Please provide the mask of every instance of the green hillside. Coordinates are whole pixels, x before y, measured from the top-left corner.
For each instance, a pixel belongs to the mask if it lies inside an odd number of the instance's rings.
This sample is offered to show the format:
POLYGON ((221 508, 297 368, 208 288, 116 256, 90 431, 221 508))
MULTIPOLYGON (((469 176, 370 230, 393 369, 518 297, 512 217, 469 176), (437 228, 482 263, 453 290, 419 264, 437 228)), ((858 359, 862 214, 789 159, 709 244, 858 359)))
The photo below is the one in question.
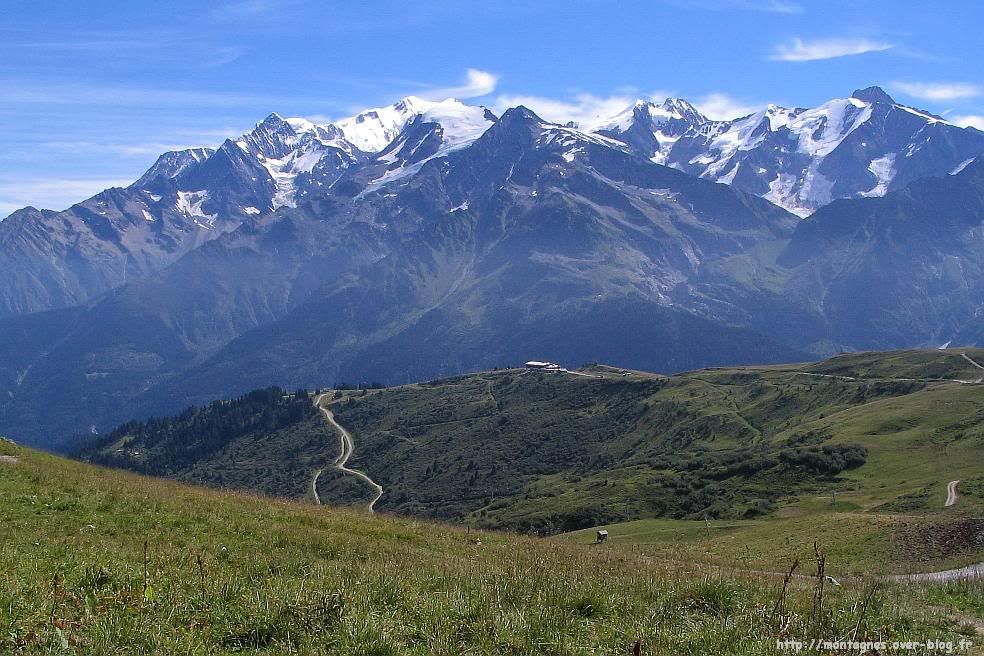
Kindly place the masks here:
MULTIPOLYGON (((853 581, 825 585, 822 607, 814 602, 814 579, 793 579, 784 598, 779 579, 656 559, 616 545, 589 546, 563 539, 547 540, 487 532, 192 487, 70 461, 0 442, 0 559, 0 654, 346 654, 350 655, 431 654, 630 654, 637 643, 643 654, 779 654, 777 639, 851 636, 898 640, 915 639, 976 640, 973 624, 984 617, 982 582, 918 585, 853 581)), ((809 574, 817 568, 804 562, 799 571, 809 574)))
MULTIPOLYGON (((822 363, 702 370, 666 377, 596 365, 571 374, 502 370, 380 390, 331 392, 321 401, 352 435, 356 446, 348 466, 368 474, 385 489, 376 510, 464 523, 481 528, 504 528, 548 534, 638 519, 719 520, 779 519, 834 511, 851 513, 891 542, 890 517, 901 514, 948 525, 952 519, 974 519, 984 512, 982 457, 984 450, 984 386, 979 385, 981 350, 845 354, 822 363), (960 502, 943 511, 947 482, 959 479, 960 502)), ((366 504, 374 492, 367 484, 330 466, 339 453, 339 435, 311 408, 275 431, 226 432, 206 450, 197 446, 202 436, 166 423, 123 426, 84 457, 103 463, 210 485, 250 489, 270 494, 310 498, 316 471, 318 496, 326 503, 366 504), (173 453, 203 454, 178 461, 173 453)), ((975 535, 903 558, 904 563, 951 563, 973 558, 975 535)), ((269 398, 301 407, 314 399, 277 393, 269 398)), ((729 558, 728 548, 713 552, 729 558)))
MULTIPOLYGON (((353 434, 357 447, 349 465, 372 475, 386 490, 377 508, 397 513, 468 522, 482 527, 556 532, 640 517, 737 519, 767 515, 799 499, 834 493, 857 509, 920 512, 939 508, 938 494, 949 480, 962 479, 965 490, 980 482, 984 407, 982 386, 952 381, 973 379, 982 372, 960 354, 981 358, 980 352, 912 351, 842 356, 813 365, 705 370, 664 377, 594 366, 577 375, 505 370, 367 392, 340 391, 325 397, 339 422, 353 434)), ((338 435, 312 410, 275 429, 225 433, 202 449, 200 433, 164 424, 123 426, 85 456, 102 463, 218 486, 239 487, 292 497, 308 496, 313 472, 330 464, 338 453, 338 435)), ((329 469, 317 481, 322 500, 358 503, 371 495, 369 487, 329 469)), ((960 510, 983 509, 979 497, 966 494, 960 510)), ((295 396, 294 405, 310 402, 295 396)))
POLYGON ((124 424, 92 443, 86 453, 86 458, 97 464, 108 464, 151 475, 168 477, 187 482, 250 490, 273 496, 302 497, 310 491, 309 479, 311 472, 336 457, 326 439, 329 431, 307 393, 288 393, 277 387, 252 392, 236 399, 215 402, 199 408, 190 408, 177 416, 124 424))

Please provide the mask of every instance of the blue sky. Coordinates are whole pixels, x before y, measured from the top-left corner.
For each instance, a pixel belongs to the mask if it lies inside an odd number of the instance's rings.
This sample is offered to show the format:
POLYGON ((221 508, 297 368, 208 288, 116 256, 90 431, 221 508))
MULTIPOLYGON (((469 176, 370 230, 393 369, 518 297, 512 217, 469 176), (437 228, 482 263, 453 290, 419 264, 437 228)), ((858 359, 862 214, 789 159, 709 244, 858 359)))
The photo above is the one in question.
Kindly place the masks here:
POLYGON ((549 119, 582 119, 617 112, 637 97, 663 99, 667 94, 687 98, 715 118, 736 117, 772 102, 788 106, 813 106, 871 84, 882 85, 899 101, 984 129, 984 77, 980 72, 984 3, 968 0, 934 3, 904 0, 690 0, 525 2, 444 0, 346 2, 278 0, 79 2, 37 0, 6 4, 0 27, 0 217, 24 205, 61 209, 108 186, 129 184, 166 149, 215 144, 246 130, 270 112, 329 121, 412 94, 428 98, 455 96, 499 110, 522 102, 549 119))

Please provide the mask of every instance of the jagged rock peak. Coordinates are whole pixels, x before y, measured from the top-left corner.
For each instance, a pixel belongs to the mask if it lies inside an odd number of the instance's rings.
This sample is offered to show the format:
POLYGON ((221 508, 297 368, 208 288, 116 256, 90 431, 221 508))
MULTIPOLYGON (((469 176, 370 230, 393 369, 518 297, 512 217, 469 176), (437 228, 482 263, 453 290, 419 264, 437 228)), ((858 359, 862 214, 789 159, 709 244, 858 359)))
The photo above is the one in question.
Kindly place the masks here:
POLYGON ((896 104, 893 98, 879 86, 871 86, 864 89, 855 90, 851 97, 864 102, 877 103, 896 104))

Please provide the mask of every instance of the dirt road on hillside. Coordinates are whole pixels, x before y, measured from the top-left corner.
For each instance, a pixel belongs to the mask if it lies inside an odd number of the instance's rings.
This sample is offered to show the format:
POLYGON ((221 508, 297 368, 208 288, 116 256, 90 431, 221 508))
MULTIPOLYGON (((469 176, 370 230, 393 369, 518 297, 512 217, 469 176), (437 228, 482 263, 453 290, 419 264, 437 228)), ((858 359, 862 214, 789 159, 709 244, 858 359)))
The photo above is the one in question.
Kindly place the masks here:
MULTIPOLYGON (((321 405, 323 394, 315 398, 315 404, 328 422, 339 435, 340 453, 333 463, 333 467, 343 474, 350 474, 358 477, 370 485, 375 490, 375 496, 366 507, 370 513, 374 513, 374 507, 383 494, 383 488, 363 472, 349 468, 347 464, 354 451, 354 442, 349 432, 338 423, 329 409, 321 405)), ((312 482, 312 493, 316 503, 322 504, 317 491, 317 483, 323 470, 319 469, 316 473, 312 482)))
POLYGON ((949 481, 947 488, 947 499, 943 507, 949 507, 954 505, 958 497, 956 490, 956 485, 960 482, 959 480, 949 481))
POLYGON ((962 568, 942 571, 890 576, 882 577, 886 580, 901 582, 925 582, 936 583, 949 582, 961 580, 967 580, 980 579, 984 578, 984 563, 979 563, 962 568))
MULTIPOLYGON (((961 355, 965 360, 978 369, 984 370, 984 366, 983 366, 974 360, 969 356, 965 353, 961 353, 961 355)), ((980 383, 984 382, 984 378, 979 378, 974 382, 980 383)))

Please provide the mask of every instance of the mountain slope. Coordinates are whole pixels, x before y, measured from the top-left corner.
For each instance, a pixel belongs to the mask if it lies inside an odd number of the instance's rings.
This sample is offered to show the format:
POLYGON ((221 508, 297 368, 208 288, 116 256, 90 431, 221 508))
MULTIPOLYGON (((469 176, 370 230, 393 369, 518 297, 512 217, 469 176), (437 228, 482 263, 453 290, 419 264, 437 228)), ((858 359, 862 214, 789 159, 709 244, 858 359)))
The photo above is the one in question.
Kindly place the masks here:
POLYGON ((244 336, 174 385, 190 390, 221 378, 243 384, 279 374, 290 385, 316 385, 326 377, 395 379, 431 376, 522 360, 531 348, 549 348, 560 357, 631 361, 662 369, 680 369, 728 360, 781 359, 794 353, 755 335, 731 330, 667 305, 669 291, 695 271, 703 261, 739 251, 750 243, 788 234, 794 219, 766 203, 632 157, 604 141, 594 141, 575 131, 543 123, 525 109, 509 112, 471 147, 423 169, 412 179, 363 194, 358 211, 393 217, 387 227, 404 234, 399 249, 359 272, 358 277, 322 290, 277 323, 244 336), (629 333, 641 336, 639 341, 624 339, 629 333))
POLYGON ((175 261, 215 235, 238 226, 242 216, 210 214, 201 206, 208 194, 188 195, 173 191, 169 198, 140 189, 110 189, 63 212, 41 211, 30 208, 16 212, 0 223, 0 265, 5 273, 5 284, 0 292, 0 316, 24 314, 76 305, 130 280, 141 278, 175 261))
POLYGON ((10 429, 28 440, 53 429, 66 438, 92 425, 102 429, 131 416, 161 412, 266 385, 314 386, 343 377, 404 381, 514 362, 554 340, 559 356, 589 360, 602 358, 670 370, 738 361, 796 359, 797 352, 749 331, 736 330, 671 305, 670 291, 708 262, 790 234, 795 218, 763 200, 642 160, 615 141, 543 122, 526 109, 510 111, 471 144, 449 137, 476 134, 481 127, 456 131, 424 114, 415 126, 442 139, 441 146, 420 152, 421 160, 397 164, 406 173, 381 181, 409 141, 342 175, 322 198, 251 219, 150 278, 135 282, 79 310, 81 318, 36 355, 37 362, 17 385, 17 397, 2 407, 10 429), (75 392, 60 414, 37 424, 48 393, 57 388, 75 392), (633 330, 643 342, 624 339, 633 330))
POLYGON ((199 362, 241 334, 279 319, 322 285, 350 269, 379 257, 384 244, 379 231, 365 225, 310 217, 310 210, 290 210, 291 216, 252 219, 239 230, 207 243, 175 264, 147 278, 129 284, 80 307, 0 320, 0 331, 7 337, 2 346, 3 377, 0 381, 8 399, 0 405, 3 426, 26 441, 41 440, 50 448, 62 448, 82 432, 107 427, 144 412, 176 411, 187 404, 183 398, 157 398, 154 393, 164 382, 199 362), (59 413, 50 413, 48 398, 60 396, 59 413), (145 405, 132 405, 142 395, 151 400, 145 405))
POLYGON ((304 120, 272 114, 238 139, 225 141, 218 149, 198 148, 164 153, 146 173, 126 189, 110 189, 61 212, 24 208, 0 223, 0 264, 8 282, 0 290, 0 318, 79 305, 127 282, 151 276, 204 243, 236 228, 246 220, 320 196, 348 169, 372 159, 419 118, 437 134, 434 155, 465 146, 495 119, 484 108, 468 108, 453 99, 437 103, 410 97, 390 107, 368 111, 333 124, 319 125, 304 120))
MULTIPOLYGON (((984 444, 978 425, 980 385, 954 381, 976 381, 981 373, 964 356, 983 359, 981 350, 932 351, 848 355, 815 364, 704 370, 664 377, 596 366, 571 374, 502 370, 380 390, 334 392, 324 396, 338 422, 352 433, 356 447, 349 465, 370 475, 385 489, 377 510, 551 533, 637 517, 751 517, 794 508, 832 490, 861 510, 885 511, 904 501, 912 512, 936 510, 932 496, 916 499, 926 489, 944 490, 948 480, 963 479, 969 491, 980 477, 974 466, 984 444)), ((216 440, 183 429, 187 418, 234 411, 234 406, 218 403, 176 419, 123 425, 83 453, 95 462, 217 486, 243 487, 302 497, 311 493, 304 483, 338 454, 338 441, 327 424, 302 415, 288 431, 268 432, 265 442, 245 433, 216 440), (292 472, 297 480, 285 486, 282 472, 292 472)), ((326 469, 318 479, 318 495, 324 502, 364 502, 373 491, 351 478, 326 469)), ((970 495, 959 513, 971 517, 984 501, 970 495)))
MULTIPOLYGON (((16 250, 28 243, 50 248, 84 228, 92 235, 80 243, 99 256, 75 257, 67 246, 53 260, 99 268, 71 293, 33 293, 74 309, 4 322, 0 329, 24 337, 13 340, 0 389, 1 425, 25 439, 60 445, 82 432, 273 384, 311 387, 342 379, 400 382, 500 366, 537 356, 576 363, 599 360, 654 370, 676 371, 710 365, 806 359, 805 352, 824 355, 847 349, 938 345, 960 336, 977 344, 972 317, 980 304, 974 220, 979 194, 946 186, 973 186, 978 165, 971 161, 953 176, 924 179, 885 197, 836 201, 805 222, 754 195, 664 166, 624 136, 645 122, 668 161, 699 122, 705 132, 714 126, 682 100, 640 105, 595 133, 544 122, 522 107, 500 117, 456 102, 409 101, 327 126, 272 115, 250 132, 214 151, 169 154, 141 188, 105 192, 122 210, 104 220, 70 224, 75 216, 28 211, 10 231, 16 250), (932 206, 959 198, 951 209, 962 216, 929 227, 932 206), (167 220, 131 222, 132 212, 154 202, 167 220), (156 246, 180 225, 190 226, 163 260, 156 246), (877 297, 858 305, 865 281, 885 278, 877 297), (58 390, 71 393, 56 417, 47 412, 48 398, 58 390), (841 233, 810 242, 813 226, 828 223, 841 233), (142 231, 157 230, 140 258, 132 244, 142 231), (118 285, 125 274, 129 283, 90 299, 85 290, 118 285), (53 220, 70 225, 50 240, 44 233, 53 220), (377 154, 357 148, 379 142, 395 135, 377 154), (920 216, 893 225, 891 217, 907 211, 920 216)), ((776 112, 776 131, 750 129, 745 143, 802 143, 807 123, 819 121, 826 126, 808 139, 829 149, 821 166, 855 138, 883 147, 903 123, 954 136, 951 126, 892 103, 873 89, 822 110, 776 112), (865 133, 883 113, 889 130, 879 142, 865 133), (843 121, 826 121, 838 107, 843 121)), ((4 290, 13 309, 29 302, 22 290, 43 282, 40 270, 12 266, 14 284, 4 290)), ((57 274, 57 286, 83 278, 57 274)))
POLYGON ((942 344, 956 337, 964 327, 975 323, 984 305, 984 257, 981 210, 984 206, 984 158, 977 159, 956 175, 919 181, 884 198, 832 204, 801 225, 777 261, 795 272, 789 286, 801 295, 822 299, 824 316, 836 340, 864 347, 934 340, 942 344))
MULTIPOLYGON (((13 213, 0 227, 0 261, 10 281, 0 291, 0 317, 77 305, 121 284, 159 271, 199 245, 237 227, 248 218, 330 195, 335 184, 344 192, 346 176, 378 185, 416 172, 425 161, 469 145, 496 120, 487 110, 451 100, 434 102, 408 97, 389 107, 368 110, 350 118, 323 125, 272 114, 238 139, 225 141, 218 149, 196 148, 166 153, 139 179, 125 190, 109 190, 60 213, 29 208, 13 213)), ((642 156, 712 181, 725 182, 804 216, 835 199, 882 195, 923 177, 950 174, 984 151, 984 132, 956 127, 937 116, 898 104, 879 88, 873 87, 813 109, 788 109, 772 106, 753 115, 729 121, 711 121, 683 99, 669 99, 659 104, 641 101, 615 117, 585 126, 585 130, 619 140, 642 156)))
POLYGON ((984 192, 983 163, 978 157, 953 175, 922 179, 880 198, 866 198, 835 201, 800 223, 789 241, 779 240, 711 263, 679 290, 675 301, 705 314, 764 333, 822 356, 844 350, 934 347, 946 344, 979 344, 982 337, 977 319, 984 301, 981 238, 984 192))

